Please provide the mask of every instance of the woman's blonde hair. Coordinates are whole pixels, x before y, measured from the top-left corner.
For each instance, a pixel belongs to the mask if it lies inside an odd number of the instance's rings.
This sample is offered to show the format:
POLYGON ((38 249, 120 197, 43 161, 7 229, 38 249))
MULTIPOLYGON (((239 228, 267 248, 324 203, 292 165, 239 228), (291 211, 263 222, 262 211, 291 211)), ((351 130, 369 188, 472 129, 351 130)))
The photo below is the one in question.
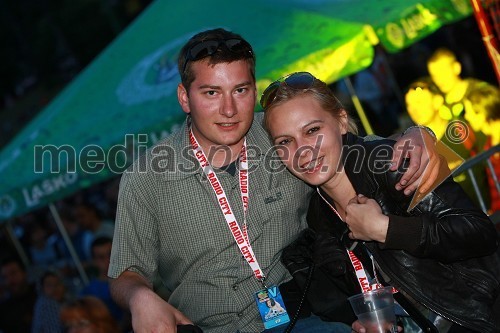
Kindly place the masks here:
POLYGON ((349 115, 341 103, 327 84, 313 76, 313 82, 310 88, 304 89, 297 89, 289 86, 285 83, 281 83, 276 93, 274 98, 265 109, 264 121, 264 125, 267 130, 269 128, 268 117, 270 111, 274 108, 298 96, 305 95, 310 95, 319 102, 320 106, 326 111, 332 114, 337 119, 339 119, 342 111, 346 112, 348 123, 348 131, 357 134, 358 132, 357 126, 353 119, 349 115))

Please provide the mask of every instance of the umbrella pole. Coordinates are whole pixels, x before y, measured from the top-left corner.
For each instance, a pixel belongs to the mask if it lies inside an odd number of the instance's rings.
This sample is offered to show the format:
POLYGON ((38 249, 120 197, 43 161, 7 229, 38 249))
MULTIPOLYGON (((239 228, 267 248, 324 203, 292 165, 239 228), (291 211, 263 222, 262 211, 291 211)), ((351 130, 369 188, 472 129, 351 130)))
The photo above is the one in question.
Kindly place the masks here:
POLYGON ((14 230, 13 230, 11 222, 6 223, 6 230, 8 235, 18 254, 25 267, 28 268, 31 266, 30 261, 23 247, 16 236, 14 230))
POLYGON ((365 131, 367 135, 371 135, 374 134, 373 130, 366 115, 359 99, 357 95, 356 94, 355 90, 349 77, 344 77, 344 82, 348 90, 351 97, 351 99, 359 117, 365 131))
POLYGON ((493 66, 497 79, 500 85, 500 59, 498 39, 494 34, 491 25, 485 12, 479 0, 471 0, 472 6, 474 11, 474 15, 481 33, 484 44, 488 54, 493 66))
POLYGON ((77 269, 80 275, 82 281, 84 285, 87 285, 89 281, 88 277, 84 269, 71 241, 64 226, 59 214, 55 206, 51 203, 49 206, 52 215, 55 221, 59 231, 61 234, 64 240, 77 269))
POLYGON ((380 55, 385 72, 388 78, 389 83, 399 103, 403 110, 406 110, 406 105, 404 97, 401 91, 401 89, 398 85, 393 71, 390 65, 387 55, 386 51, 379 45, 374 46, 381 49, 380 50, 380 55))

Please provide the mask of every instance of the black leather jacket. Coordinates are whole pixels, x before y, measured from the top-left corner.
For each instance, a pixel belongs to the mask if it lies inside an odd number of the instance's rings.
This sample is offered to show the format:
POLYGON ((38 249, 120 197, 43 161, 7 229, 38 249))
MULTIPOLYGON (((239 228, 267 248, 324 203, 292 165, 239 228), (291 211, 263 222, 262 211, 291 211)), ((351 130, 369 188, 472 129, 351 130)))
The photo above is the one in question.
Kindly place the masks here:
MULTIPOLYGON (((344 136, 343 160, 346 172, 357 193, 375 199, 390 220, 385 244, 371 242, 359 243, 355 250, 366 268, 370 268, 371 262, 366 256, 364 245, 371 252, 385 284, 392 285, 405 294, 442 316, 458 324, 479 332, 500 332, 500 327, 495 325, 492 310, 500 292, 500 257, 495 252, 498 246, 498 237, 495 229, 488 217, 471 202, 459 185, 449 177, 413 209, 407 212, 411 199, 393 188, 403 173, 388 171, 388 164, 392 156, 393 141, 386 140, 366 142, 351 133, 344 136)), ((315 192, 311 200, 308 216, 309 227, 321 234, 323 257, 319 254, 313 255, 315 262, 330 261, 319 269, 340 288, 335 297, 346 297, 360 291, 353 268, 344 249, 353 243, 347 236, 347 227, 315 192), (330 235, 329 245, 325 245, 325 232, 330 235)), ((295 277, 299 267, 296 255, 305 253, 304 247, 296 243, 284 251, 283 260, 295 277)), ((338 309, 328 309, 330 314, 349 303, 336 299, 338 309)), ((322 296, 321 291, 316 291, 314 303, 322 296)), ((326 300, 322 306, 328 307, 326 300)))

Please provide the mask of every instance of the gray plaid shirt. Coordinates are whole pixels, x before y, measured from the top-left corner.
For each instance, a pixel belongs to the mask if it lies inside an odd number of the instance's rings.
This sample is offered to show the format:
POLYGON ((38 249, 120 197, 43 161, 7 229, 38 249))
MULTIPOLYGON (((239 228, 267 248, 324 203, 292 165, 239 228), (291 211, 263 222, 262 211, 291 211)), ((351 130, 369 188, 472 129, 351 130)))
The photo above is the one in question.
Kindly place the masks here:
MULTIPOLYGON (((250 332, 261 332, 264 328, 255 304, 254 295, 261 287, 240 252, 222 214, 213 190, 191 152, 188 136, 188 128, 186 122, 181 130, 155 146, 133 164, 124 174, 121 181, 114 239, 109 274, 114 279, 126 270, 137 272, 152 282, 157 273, 170 293, 169 303, 176 307, 207 333, 250 332)), ((249 238, 256 257, 265 275, 267 285, 278 285, 292 278, 280 261, 281 250, 294 239, 306 225, 305 216, 311 191, 309 187, 288 173, 273 152, 267 134, 262 127, 262 114, 257 113, 247 137, 249 168, 249 205, 247 216, 249 238)), ((238 172, 235 176, 220 170, 217 175, 225 191, 238 222, 243 223, 243 208, 239 191, 238 172)))

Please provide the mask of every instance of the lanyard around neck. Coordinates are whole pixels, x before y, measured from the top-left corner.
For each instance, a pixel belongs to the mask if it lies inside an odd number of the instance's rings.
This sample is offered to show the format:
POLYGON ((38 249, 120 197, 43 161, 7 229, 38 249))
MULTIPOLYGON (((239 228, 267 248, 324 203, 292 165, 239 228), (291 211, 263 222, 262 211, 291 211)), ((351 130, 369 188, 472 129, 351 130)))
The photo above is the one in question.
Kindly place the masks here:
MULTIPOLYGON (((359 284, 361 288, 362 292, 366 292, 383 287, 382 285, 378 283, 377 279, 375 279, 375 283, 371 284, 366 273, 366 271, 361 261, 357 257, 352 250, 346 249, 348 256, 355 271, 356 276, 359 284)), ((316 188, 319 195, 335 213, 341 221, 345 223, 340 215, 333 205, 330 204, 323 196, 318 188, 316 188)), ((375 265, 373 267, 374 274, 376 274, 375 265)), ((373 265, 373 257, 371 258, 372 262, 373 265)))
POLYGON ((217 198, 217 201, 225 219, 228 227, 234 239, 238 246, 241 253, 251 268, 255 276, 259 281, 263 282, 265 277, 256 258, 248 238, 246 218, 249 203, 248 168, 247 149, 246 138, 244 139, 243 146, 240 153, 239 160, 239 176, 240 194, 243 206, 243 213, 244 217, 243 230, 240 228, 221 183, 209 162, 202 148, 196 139, 191 128, 189 134, 190 142, 194 153, 217 198))

